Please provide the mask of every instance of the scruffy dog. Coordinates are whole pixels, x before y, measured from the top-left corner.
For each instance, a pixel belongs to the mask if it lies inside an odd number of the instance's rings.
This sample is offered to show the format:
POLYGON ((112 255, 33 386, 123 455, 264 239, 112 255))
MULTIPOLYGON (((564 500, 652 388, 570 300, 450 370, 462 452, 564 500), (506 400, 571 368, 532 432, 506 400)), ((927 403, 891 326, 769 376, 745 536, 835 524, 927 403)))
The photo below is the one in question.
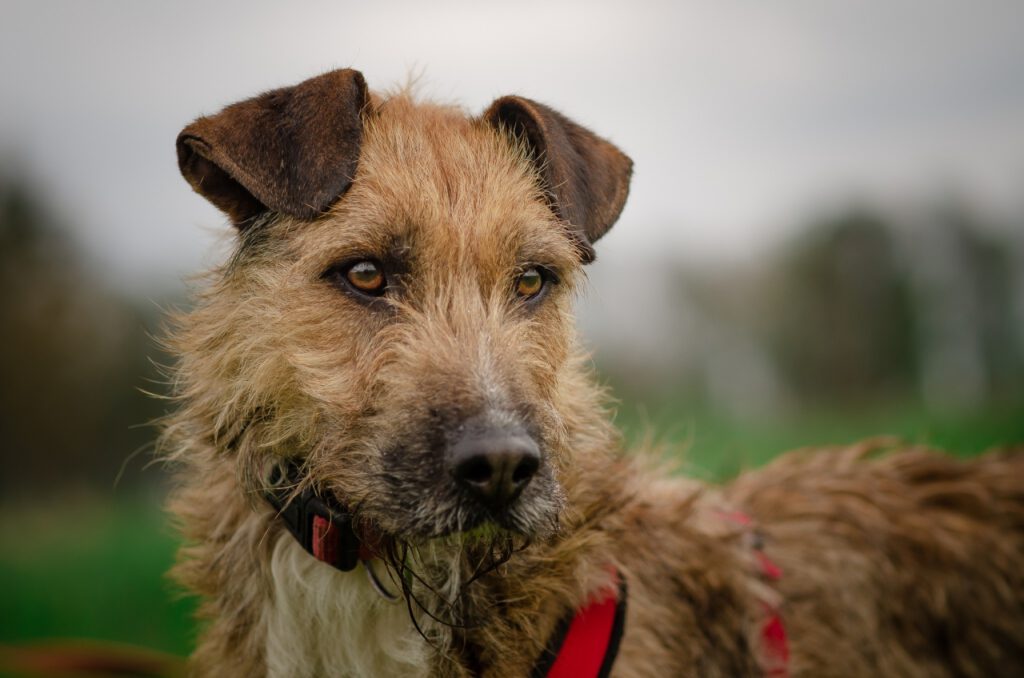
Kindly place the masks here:
POLYGON ((163 444, 181 479, 170 505, 186 540, 174 575, 200 597, 204 625, 191 665, 202 676, 888 676, 1024 676, 1024 454, 1005 452, 967 463, 883 442, 790 455, 721 489, 674 477, 624 452, 575 334, 571 306, 596 242, 615 222, 626 200, 632 164, 616 147, 542 104, 515 95, 498 99, 478 118, 452 107, 416 103, 408 93, 374 95, 356 70, 339 70, 235 104, 193 123, 178 138, 179 167, 194 189, 226 213, 237 229, 237 246, 172 334, 178 409, 167 423, 163 444))

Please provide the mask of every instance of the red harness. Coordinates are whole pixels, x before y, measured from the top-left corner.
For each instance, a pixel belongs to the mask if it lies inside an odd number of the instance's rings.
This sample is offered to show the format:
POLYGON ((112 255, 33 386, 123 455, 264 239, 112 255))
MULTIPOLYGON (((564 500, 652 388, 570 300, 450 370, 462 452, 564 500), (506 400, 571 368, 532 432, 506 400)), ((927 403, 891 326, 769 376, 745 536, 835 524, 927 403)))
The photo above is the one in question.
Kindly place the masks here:
MULTIPOLYGON (((762 603, 766 616, 760 632, 763 674, 769 678, 788 678, 790 653, 787 634, 780 611, 774 603, 766 601, 762 603)), ((749 515, 740 511, 722 512, 724 519, 748 530, 752 540, 751 546, 754 550, 761 577, 768 582, 774 582, 780 580, 783 574, 781 568, 766 555, 761 535, 757 532, 749 515)))
MULTIPOLYGON (((606 678, 609 674, 616 657, 624 628, 627 593, 625 582, 619 573, 613 569, 613 584, 602 590, 573 615, 564 620, 535 666, 530 678, 606 678)), ((789 653, 788 638, 779 609, 772 603, 765 601, 763 605, 766 616, 760 631, 761 664, 766 678, 789 678, 789 653)), ((762 540, 754 528, 752 518, 741 512, 722 513, 724 519, 748 530, 760 576, 768 582, 779 581, 783 570, 765 554, 762 540)))
MULTIPOLYGON (((594 595, 582 608, 562 620, 534 667, 530 678, 607 678, 616 658, 624 629, 627 598, 626 582, 619 572, 612 567, 612 582, 594 595)), ((373 548, 359 539, 353 528, 351 516, 332 499, 323 499, 309 489, 292 498, 285 490, 271 489, 264 496, 278 511, 280 517, 305 550, 317 559, 343 571, 351 571, 361 561, 372 560, 376 555, 373 548)), ((761 629, 761 650, 764 675, 769 678, 787 678, 789 662, 788 640, 779 610, 772 604, 765 602, 766 619, 761 629)), ((750 530, 752 544, 761 575, 766 581, 776 581, 782 576, 781 570, 766 554, 749 516, 741 512, 722 513, 725 520, 750 530)), ((272 488, 279 485, 279 475, 271 484, 272 488)), ((292 467, 281 475, 297 473, 292 467)))
POLYGON ((612 568, 613 580, 610 585, 593 596, 586 605, 562 621, 532 671, 531 678, 607 678, 617 655, 624 628, 627 597, 626 581, 612 568))

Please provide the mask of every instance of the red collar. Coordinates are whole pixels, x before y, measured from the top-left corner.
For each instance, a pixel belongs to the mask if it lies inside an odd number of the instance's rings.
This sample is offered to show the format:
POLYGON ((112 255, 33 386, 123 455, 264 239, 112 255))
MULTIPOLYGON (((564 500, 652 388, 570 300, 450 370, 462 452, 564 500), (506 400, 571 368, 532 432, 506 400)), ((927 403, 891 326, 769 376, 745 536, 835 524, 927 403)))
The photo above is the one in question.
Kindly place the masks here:
POLYGON ((531 673, 531 678, 607 678, 617 655, 624 628, 627 597, 627 589, 625 581, 616 569, 610 568, 613 578, 611 583, 592 597, 583 607, 562 620, 531 673))

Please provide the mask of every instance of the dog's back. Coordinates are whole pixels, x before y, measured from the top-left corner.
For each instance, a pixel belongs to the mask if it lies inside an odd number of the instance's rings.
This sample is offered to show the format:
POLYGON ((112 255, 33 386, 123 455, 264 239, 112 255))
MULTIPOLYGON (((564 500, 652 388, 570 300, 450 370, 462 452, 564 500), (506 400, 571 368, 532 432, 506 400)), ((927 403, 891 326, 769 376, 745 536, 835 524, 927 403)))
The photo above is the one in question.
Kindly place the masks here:
POLYGON ((778 584, 792 653, 792 674, 823 676, 1010 676, 1024 673, 1024 450, 1006 451, 963 462, 918 448, 884 455, 885 442, 811 453, 791 453, 761 471, 743 476, 730 490, 731 498, 757 519, 766 539, 766 551, 784 572, 778 584))

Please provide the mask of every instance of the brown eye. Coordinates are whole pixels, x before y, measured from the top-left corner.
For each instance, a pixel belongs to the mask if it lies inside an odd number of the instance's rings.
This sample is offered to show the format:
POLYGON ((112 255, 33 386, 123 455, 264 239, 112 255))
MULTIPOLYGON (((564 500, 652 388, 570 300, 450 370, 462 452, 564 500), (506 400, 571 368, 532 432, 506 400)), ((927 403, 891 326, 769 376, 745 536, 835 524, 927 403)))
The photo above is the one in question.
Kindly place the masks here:
POLYGON ((545 284, 545 280, 543 275, 537 267, 532 267, 525 270, 516 280, 516 293, 521 297, 525 299, 536 297, 543 289, 545 284))
POLYGON ((357 291, 366 294, 376 296, 383 294, 386 286, 386 279, 380 265, 372 261, 364 260, 355 263, 346 270, 345 277, 348 283, 357 291))

